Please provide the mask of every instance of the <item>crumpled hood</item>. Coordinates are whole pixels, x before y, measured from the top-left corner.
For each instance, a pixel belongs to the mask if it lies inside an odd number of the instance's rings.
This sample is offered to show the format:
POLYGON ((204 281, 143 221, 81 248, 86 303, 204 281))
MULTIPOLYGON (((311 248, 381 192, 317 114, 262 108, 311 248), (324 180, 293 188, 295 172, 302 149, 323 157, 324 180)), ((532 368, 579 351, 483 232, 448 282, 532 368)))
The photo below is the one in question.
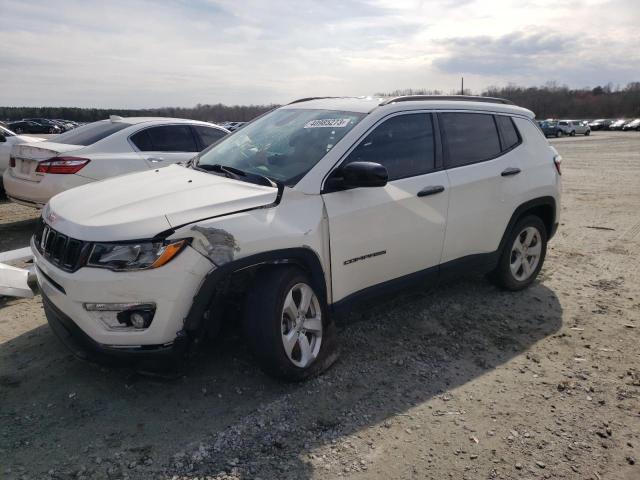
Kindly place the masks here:
POLYGON ((150 238, 165 230, 207 218, 229 214, 274 203, 277 197, 277 188, 257 185, 187 168, 177 165, 173 165, 165 168, 127 175, 89 184, 69 190, 53 197, 43 211, 44 220, 57 230, 76 239, 91 241, 114 241, 150 238))

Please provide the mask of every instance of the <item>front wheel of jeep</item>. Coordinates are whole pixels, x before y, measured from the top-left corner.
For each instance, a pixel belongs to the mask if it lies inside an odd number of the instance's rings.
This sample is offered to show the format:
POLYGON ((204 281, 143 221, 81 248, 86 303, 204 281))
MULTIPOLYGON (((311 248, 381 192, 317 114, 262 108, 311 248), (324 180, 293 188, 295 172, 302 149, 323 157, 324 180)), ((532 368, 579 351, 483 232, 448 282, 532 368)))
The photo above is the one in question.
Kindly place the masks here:
POLYGON ((245 337, 260 366, 266 373, 288 381, 302 381, 320 373, 329 367, 336 358, 335 347, 335 327, 329 318, 326 303, 318 288, 304 271, 295 267, 273 267, 258 272, 246 298, 243 326, 245 337))

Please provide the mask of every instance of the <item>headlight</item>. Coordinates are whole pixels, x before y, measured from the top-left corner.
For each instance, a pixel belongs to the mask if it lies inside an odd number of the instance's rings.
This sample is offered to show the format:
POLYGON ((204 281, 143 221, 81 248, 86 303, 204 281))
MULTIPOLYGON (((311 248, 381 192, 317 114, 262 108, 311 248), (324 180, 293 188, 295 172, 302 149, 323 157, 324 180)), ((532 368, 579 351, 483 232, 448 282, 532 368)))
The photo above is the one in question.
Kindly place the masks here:
POLYGON ((177 240, 179 241, 165 242, 113 243, 95 243, 86 266, 104 268, 120 271, 142 270, 145 269, 157 268, 167 263, 181 252, 187 244, 187 240, 177 240))

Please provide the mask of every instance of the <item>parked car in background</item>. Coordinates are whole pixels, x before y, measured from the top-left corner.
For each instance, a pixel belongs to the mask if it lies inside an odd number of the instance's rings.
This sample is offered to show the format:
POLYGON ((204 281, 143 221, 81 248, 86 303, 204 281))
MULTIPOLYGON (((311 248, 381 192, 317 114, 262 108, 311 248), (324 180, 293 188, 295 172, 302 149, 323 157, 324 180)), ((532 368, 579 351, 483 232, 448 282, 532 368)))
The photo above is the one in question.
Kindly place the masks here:
POLYGON ((625 124, 622 129, 623 131, 632 130, 640 131, 640 118, 636 118, 638 119, 633 120, 630 122, 625 124))
POLYGON ((583 134, 581 135, 589 136, 591 132, 590 126, 587 121, 581 120, 572 120, 568 122, 571 128, 570 135, 583 134))
POLYGON ((227 122, 222 125, 222 126, 231 132, 232 132, 236 130, 243 126, 246 122, 227 122))
MULTIPOLYGON (((0 177, 10 165, 10 156, 13 146, 22 143, 34 143, 43 141, 44 139, 36 137, 18 135, 8 129, 0 126, 0 177)), ((3 190, 1 180, 0 182, 0 190, 3 190)))
POLYGON ((23 120, 30 121, 31 121, 47 126, 51 126, 58 127, 61 133, 65 131, 65 129, 61 123, 50 119, 44 118, 27 118, 23 120))
POLYGON ((7 196, 16 203, 40 208, 54 195, 71 188, 107 178, 143 170, 154 169, 190 159, 202 150, 228 134, 227 130, 208 123, 190 120, 152 117, 148 118, 124 118, 113 116, 108 120, 94 122, 62 134, 49 141, 34 144, 14 146, 10 168, 4 172, 3 180, 7 196))
POLYGON ((589 123, 589 126, 592 131, 603 130, 608 130, 612 122, 612 120, 608 119, 596 119, 589 123))
POLYGON ((22 121, 12 122, 7 125, 7 129, 8 128, 17 134, 21 134, 25 133, 30 134, 56 134, 61 133, 62 130, 59 126, 51 124, 43 124, 38 122, 27 120, 20 120, 22 121))
POLYGON ((565 135, 565 128, 561 127, 558 121, 545 120, 540 122, 539 123, 541 129, 545 136, 561 137, 565 135))
POLYGON ((609 127, 609 130, 622 130, 624 126, 624 125, 628 123, 628 119, 620 119, 611 123, 609 127))
POLYGON ((559 128, 562 130, 565 135, 574 136, 576 133, 574 125, 573 126, 572 121, 568 120, 559 120, 558 123, 559 128))
POLYGON ((186 352, 217 332, 223 321, 238 321, 260 368, 275 376, 294 381, 307 379, 329 367, 336 358, 337 331, 332 320, 335 310, 416 284, 430 284, 457 272, 484 272, 504 290, 522 290, 534 282, 544 262, 548 242, 557 229, 561 208, 560 156, 535 126, 532 112, 500 100, 479 97, 415 96, 384 99, 370 98, 303 99, 262 116, 200 154, 190 163, 89 184, 56 196, 47 205, 31 242, 45 313, 54 333, 80 358, 153 366, 176 367, 186 352), (224 310, 243 313, 225 316, 224 310))

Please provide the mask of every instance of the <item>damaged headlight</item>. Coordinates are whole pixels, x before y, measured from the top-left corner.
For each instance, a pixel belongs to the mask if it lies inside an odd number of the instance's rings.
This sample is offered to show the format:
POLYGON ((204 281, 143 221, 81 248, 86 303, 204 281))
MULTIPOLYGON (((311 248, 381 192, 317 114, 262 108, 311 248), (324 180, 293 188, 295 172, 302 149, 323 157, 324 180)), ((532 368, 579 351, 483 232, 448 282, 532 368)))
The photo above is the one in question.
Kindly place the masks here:
POLYGON ((187 240, 178 240, 178 241, 126 243, 119 244, 115 243, 95 243, 93 247, 86 266, 104 268, 119 271, 127 271, 157 268, 167 263, 180 253, 187 244, 187 240))

